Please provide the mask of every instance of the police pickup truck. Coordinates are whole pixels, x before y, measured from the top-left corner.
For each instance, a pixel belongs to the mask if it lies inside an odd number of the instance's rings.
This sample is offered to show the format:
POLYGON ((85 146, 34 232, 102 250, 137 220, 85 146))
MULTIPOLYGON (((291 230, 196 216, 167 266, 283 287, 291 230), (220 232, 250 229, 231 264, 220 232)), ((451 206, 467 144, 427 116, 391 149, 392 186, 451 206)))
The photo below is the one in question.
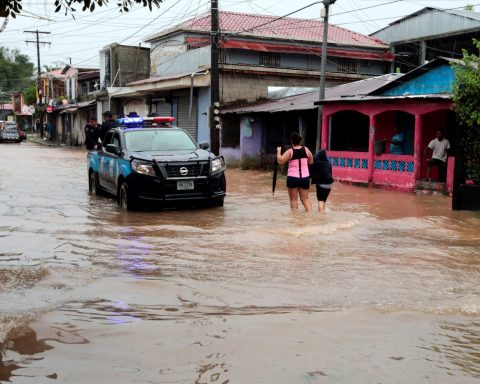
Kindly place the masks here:
POLYGON ((157 117, 149 118, 131 117, 117 120, 117 127, 110 129, 107 133, 100 149, 89 151, 87 156, 89 188, 91 195, 101 191, 116 196, 118 205, 128 210, 137 208, 141 202, 205 202, 212 206, 223 206, 224 198, 226 194, 225 163, 222 156, 217 156, 210 152, 208 143, 197 144, 185 130, 172 126, 174 117, 157 117))

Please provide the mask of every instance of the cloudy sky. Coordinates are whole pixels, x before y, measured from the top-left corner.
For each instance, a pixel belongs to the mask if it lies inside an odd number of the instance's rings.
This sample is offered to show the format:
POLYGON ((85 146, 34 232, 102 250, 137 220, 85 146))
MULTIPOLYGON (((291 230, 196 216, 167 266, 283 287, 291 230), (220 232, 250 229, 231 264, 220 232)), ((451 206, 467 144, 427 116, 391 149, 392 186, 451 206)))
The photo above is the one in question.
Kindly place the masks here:
MULTIPOLYGON (((79 10, 75 13, 75 20, 69 15, 54 12, 53 0, 22 0, 24 13, 16 19, 9 18, 4 31, 0 33, 0 46, 15 48, 28 55, 36 65, 36 45, 24 42, 28 40, 35 40, 35 35, 24 31, 38 30, 50 33, 40 35, 41 40, 52 44, 41 46, 41 65, 61 65, 71 62, 73 66, 98 68, 98 50, 109 44, 116 43, 138 45, 145 37, 209 10, 210 0, 164 0, 160 8, 151 11, 137 6, 127 13, 119 13, 115 0, 110 0, 110 6, 98 8, 92 13, 79 10)), ((480 10, 480 0, 338 0, 331 8, 330 23, 368 35, 384 27, 393 21, 428 6, 450 9, 462 9, 468 4, 475 6, 475 10, 480 10)), ((300 9, 314 3, 313 5, 291 16, 319 20, 322 6, 312 0, 219 0, 221 10, 281 16, 300 9)), ((0 17, 0 27, 5 20, 0 17)), ((149 46, 143 42, 142 46, 149 46)))

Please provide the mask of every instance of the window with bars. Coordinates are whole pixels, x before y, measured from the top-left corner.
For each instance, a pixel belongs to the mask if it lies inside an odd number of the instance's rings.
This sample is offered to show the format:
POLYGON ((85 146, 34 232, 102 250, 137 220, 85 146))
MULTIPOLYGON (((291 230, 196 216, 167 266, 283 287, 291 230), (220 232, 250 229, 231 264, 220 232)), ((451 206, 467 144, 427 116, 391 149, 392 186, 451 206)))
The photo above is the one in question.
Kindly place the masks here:
POLYGON ((337 70, 338 72, 351 73, 358 73, 358 71, 359 63, 357 59, 343 58, 337 58, 337 70))
POLYGON ((281 56, 279 53, 265 52, 261 52, 259 58, 259 65, 269 67, 280 67, 281 56))

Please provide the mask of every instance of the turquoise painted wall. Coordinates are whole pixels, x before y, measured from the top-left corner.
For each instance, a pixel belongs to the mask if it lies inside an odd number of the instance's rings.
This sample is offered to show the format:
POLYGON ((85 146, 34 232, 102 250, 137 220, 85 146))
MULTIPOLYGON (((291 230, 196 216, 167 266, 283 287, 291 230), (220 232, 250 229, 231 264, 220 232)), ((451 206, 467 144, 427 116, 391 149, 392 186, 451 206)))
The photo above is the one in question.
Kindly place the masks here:
MULTIPOLYGON (((438 94, 452 93, 452 87, 454 80, 454 72, 452 66, 445 64, 432 69, 427 72, 407 81, 406 83, 400 84, 382 93, 385 96, 401 96, 406 94, 415 95, 438 94)), ((402 77, 397 80, 401 81, 402 77)))

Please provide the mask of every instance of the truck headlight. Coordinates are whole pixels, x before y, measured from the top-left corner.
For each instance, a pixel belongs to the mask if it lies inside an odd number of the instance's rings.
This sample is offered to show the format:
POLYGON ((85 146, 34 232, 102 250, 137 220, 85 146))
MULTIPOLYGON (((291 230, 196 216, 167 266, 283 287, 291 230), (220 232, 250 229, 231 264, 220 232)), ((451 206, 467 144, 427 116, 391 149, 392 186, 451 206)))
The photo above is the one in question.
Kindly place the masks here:
POLYGON ((149 163, 143 162, 136 160, 131 161, 131 166, 132 170, 138 173, 147 175, 151 176, 155 176, 156 175, 152 165, 149 163))
POLYGON ((225 164, 224 160, 222 156, 221 156, 212 160, 211 165, 211 174, 215 174, 225 170, 225 164))

